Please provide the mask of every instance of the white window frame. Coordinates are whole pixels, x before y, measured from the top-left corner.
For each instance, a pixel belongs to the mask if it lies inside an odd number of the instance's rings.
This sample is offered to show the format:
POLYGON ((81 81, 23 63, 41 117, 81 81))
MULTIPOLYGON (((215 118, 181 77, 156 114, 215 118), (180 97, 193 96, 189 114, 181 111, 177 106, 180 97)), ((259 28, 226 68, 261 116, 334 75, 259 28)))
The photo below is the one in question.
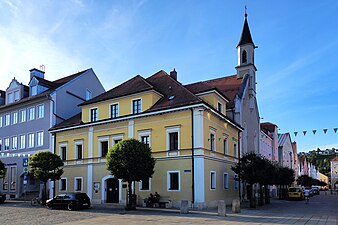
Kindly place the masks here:
POLYGON ((149 138, 149 142, 148 144, 150 148, 151 146, 151 129, 147 129, 149 130, 142 130, 138 131, 138 137, 139 141, 143 142, 142 141, 142 137, 148 136, 149 138))
POLYGON ((35 119, 35 107, 29 107, 28 110, 28 121, 31 121, 35 119), (32 115, 31 113, 32 111, 32 115))
POLYGON ((104 157, 102 153, 102 144, 100 143, 107 141, 108 143, 108 147, 107 154, 111 146, 110 144, 109 137, 107 136, 103 136, 105 137, 99 137, 98 140, 98 145, 99 153, 100 157, 104 157))
POLYGON ((44 104, 39 104, 41 105, 37 105, 36 108, 36 115, 37 113, 36 118, 39 119, 44 118, 44 112, 45 112, 44 108, 44 104))
POLYGON ((131 114, 136 115, 142 113, 142 98, 134 98, 136 99, 132 99, 131 102, 131 114), (133 105, 134 101, 135 101, 139 100, 140 100, 140 112, 134 113, 134 106, 133 108, 134 104, 133 105))
POLYGON ((180 171, 178 170, 174 171, 167 171, 167 191, 170 192, 180 192, 181 188, 180 175, 180 171), (171 190, 170 187, 170 174, 172 173, 178 173, 178 190, 171 190))
POLYGON ((27 136, 28 143, 27 144, 27 148, 33 148, 35 145, 34 133, 28 133, 27 136), (31 139, 30 136, 30 135, 33 135, 31 139), (30 142, 34 141, 33 142, 33 143, 30 142))
POLYGON ((110 113, 109 117, 112 119, 119 117, 119 111, 120 107, 118 102, 114 103, 113 103, 109 105, 109 109, 110 113), (112 117, 112 107, 113 105, 117 105, 117 115, 114 117, 112 117))
POLYGON ((27 110, 25 109, 21 109, 23 110, 19 110, 19 118, 20 116, 19 122, 21 123, 26 122, 27 118, 27 110))
POLYGON ((18 122, 18 111, 16 111, 12 113, 12 124, 17 124, 18 122))
POLYGON ((68 181, 67 180, 69 180, 65 177, 62 177, 59 182, 59 191, 62 192, 67 192, 68 186, 68 181), (62 188, 62 180, 65 180, 65 185, 66 183, 65 187, 65 190, 60 189, 62 188))
POLYGON ((92 107, 94 108, 90 108, 89 111, 90 122, 97 122, 99 119, 99 111, 98 107, 92 107), (97 110, 97 116, 96 120, 92 120, 92 110, 96 110, 95 109, 97 110))
POLYGON ((223 134, 223 154, 227 157, 228 154, 229 156, 229 145, 228 136, 227 134, 223 134), (226 145, 224 144, 226 141, 226 145))
POLYGON ((3 127, 3 116, 0 116, 0 127, 3 127))
POLYGON ((116 141, 121 140, 125 139, 124 138, 124 135, 123 134, 119 134, 117 135, 112 135, 112 145, 110 146, 114 146, 116 141))
POLYGON ((26 135, 24 134, 20 134, 22 135, 19 135, 20 142, 19 147, 19 149, 25 149, 26 145, 26 135), (22 142, 22 138, 23 136, 23 140, 22 142))
POLYGON ((0 153, 3 149, 3 145, 2 138, 0 138, 0 153))
POLYGON ((36 136, 37 140, 36 144, 37 148, 39 146, 43 146, 44 142, 44 132, 42 131, 37 131, 36 134, 37 132, 36 136), (43 134, 42 135, 42 136, 39 135, 43 134))
POLYGON ((210 171, 210 191, 215 191, 217 186, 217 182, 216 179, 217 181, 217 176, 216 171, 210 171), (214 179, 211 178, 214 176, 214 179))
POLYGON ((223 188, 224 190, 228 190, 229 188, 229 174, 226 172, 224 172, 223 175, 223 188))
POLYGON ((4 151, 8 151, 10 148, 10 138, 9 137, 5 137, 4 140, 4 151))
POLYGON ((168 134, 176 132, 178 133, 178 152, 180 149, 180 127, 182 126, 178 125, 180 126, 176 126, 166 127, 166 150, 169 151, 170 151, 170 135, 168 134))
POLYGON ((68 147, 68 143, 60 143, 59 146, 59 154, 61 159, 63 160, 63 155, 62 148, 65 147, 66 147, 66 155, 65 160, 67 160, 67 155, 68 147))
POLYGON ((142 179, 139 183, 139 190, 140 192, 151 191, 151 182, 152 178, 149 178, 149 189, 142 189, 143 182, 142 179))
POLYGON ((9 114, 5 114, 5 121, 4 126, 9 126, 10 124, 10 114, 8 113, 9 114))
POLYGON ((17 150, 18 148, 18 140, 17 136, 13 136, 11 137, 12 141, 12 148, 11 149, 13 150, 17 150))
POLYGON ((210 128, 210 132, 209 136, 210 142, 210 151, 215 152, 217 151, 216 140, 216 129, 212 128, 210 128), (214 138, 215 139, 211 140, 211 134, 213 134, 214 138), (214 149, 211 149, 211 148, 213 145, 214 149))
POLYGON ((83 177, 74 177, 74 192, 82 192, 83 190, 83 177), (78 179, 81 180, 81 189, 77 189, 77 181, 78 179))
POLYGON ((84 141, 82 140, 77 140, 74 142, 75 156, 75 157, 77 160, 82 160, 84 157, 84 149, 83 151, 84 143, 83 145, 84 141), (76 147, 81 145, 83 147, 81 148, 82 154, 82 158, 80 159, 78 157, 78 147, 76 147))
POLYGON ((34 96, 38 94, 38 86, 36 85, 32 86, 31 87, 31 96, 34 96))

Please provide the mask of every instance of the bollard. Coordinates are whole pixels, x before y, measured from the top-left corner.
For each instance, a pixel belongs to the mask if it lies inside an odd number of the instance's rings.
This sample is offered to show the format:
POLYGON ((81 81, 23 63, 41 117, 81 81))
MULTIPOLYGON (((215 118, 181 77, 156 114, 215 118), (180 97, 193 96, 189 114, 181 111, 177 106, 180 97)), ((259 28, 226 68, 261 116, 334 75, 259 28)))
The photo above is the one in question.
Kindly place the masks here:
POLYGON ((226 208, 225 201, 223 200, 219 200, 218 203, 218 216, 226 216, 226 208))
POLYGON ((183 214, 188 214, 189 213, 188 206, 188 200, 181 200, 181 204, 180 213, 183 214))
POLYGON ((240 213, 241 212, 240 205, 240 201, 237 199, 236 199, 232 201, 232 212, 236 213, 240 213))

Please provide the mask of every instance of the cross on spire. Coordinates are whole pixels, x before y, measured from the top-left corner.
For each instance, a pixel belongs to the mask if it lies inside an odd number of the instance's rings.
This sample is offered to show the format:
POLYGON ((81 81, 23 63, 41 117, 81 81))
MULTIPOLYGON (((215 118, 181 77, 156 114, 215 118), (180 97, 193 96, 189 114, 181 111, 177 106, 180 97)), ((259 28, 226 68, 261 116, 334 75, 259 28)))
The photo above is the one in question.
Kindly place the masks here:
POLYGON ((245 18, 247 18, 247 8, 245 4, 245 18))

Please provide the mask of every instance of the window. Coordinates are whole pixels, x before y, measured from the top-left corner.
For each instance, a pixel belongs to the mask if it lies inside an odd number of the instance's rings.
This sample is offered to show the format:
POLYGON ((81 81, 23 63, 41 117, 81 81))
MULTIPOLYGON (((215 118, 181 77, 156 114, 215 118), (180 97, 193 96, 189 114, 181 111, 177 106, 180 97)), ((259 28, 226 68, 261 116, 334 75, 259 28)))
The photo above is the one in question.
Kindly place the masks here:
POLYGON ((170 145, 169 150, 178 150, 178 132, 171 132, 173 133, 169 133, 169 135, 170 145))
POLYGON ((66 191, 67 189, 67 178, 61 178, 59 184, 59 190, 62 191, 66 191))
POLYGON ((13 112, 12 117, 12 124, 17 124, 18 122, 18 112, 13 112))
POLYGON ((223 185, 224 189, 228 189, 229 188, 228 181, 228 175, 229 174, 225 173, 223 175, 223 185))
POLYGON ((92 98, 92 92, 91 91, 87 89, 86 92, 86 100, 88 100, 92 98))
POLYGON ((39 118, 43 118, 44 116, 44 105, 38 105, 37 108, 37 116, 38 120, 39 118))
POLYGON ((247 63, 247 52, 244 50, 242 53, 242 63, 247 63))
POLYGON ((81 177, 75 177, 74 188, 75 191, 82 191, 82 182, 83 178, 81 177))
POLYGON ((14 91, 14 101, 19 101, 20 100, 19 91, 14 91))
POLYGON ((29 133, 28 136, 28 148, 30 148, 34 147, 34 133, 29 133))
POLYGON ((237 191, 239 184, 239 179, 237 174, 235 174, 234 177, 235 182, 234 183, 234 187, 237 191))
POLYGON ((149 191, 150 189, 150 177, 149 179, 145 179, 140 182, 140 190, 145 191, 149 191))
POLYGON ((0 151, 2 151, 2 139, 0 137, 0 151))
POLYGON ((108 152, 108 148, 109 144, 108 145, 108 140, 102 140, 100 141, 101 157, 106 157, 106 156, 108 152))
POLYGON ((237 147, 237 143, 234 143, 234 157, 237 158, 237 157, 238 153, 237 155, 238 150, 237 147))
POLYGON ((227 156, 228 154, 228 143, 227 136, 224 136, 223 139, 223 145, 224 155, 227 156))
POLYGON ((28 119, 30 120, 34 120, 35 118, 35 108, 33 107, 28 109, 29 114, 28 119))
POLYGON ((222 112, 222 105, 219 101, 218 103, 218 108, 217 108, 219 112, 223 113, 222 112))
POLYGON ((14 136, 13 138, 12 136, 12 150, 16 150, 18 146, 17 137, 18 136, 14 136))
POLYGON ((82 151, 83 147, 83 144, 81 143, 76 143, 75 147, 76 146, 75 150, 76 148, 76 159, 82 159, 83 157, 83 149, 82 151))
POLYGON ((33 86, 31 88, 31 96, 33 96, 37 95, 37 85, 33 86))
POLYGON ((118 108, 118 104, 114 104, 110 106, 111 108, 111 118, 115 118, 119 116, 118 108))
POLYGON ((133 100, 133 114, 136 114, 141 113, 141 99, 136 99, 138 100, 133 100))
POLYGON ((3 190, 8 190, 8 171, 9 171, 8 167, 6 167, 7 171, 7 173, 5 177, 3 179, 3 190))
POLYGON ((168 175, 167 173, 168 178, 167 183, 168 181, 168 191, 179 191, 180 189, 180 176, 179 171, 168 171, 168 175))
POLYGON ((3 125, 3 121, 2 123, 3 120, 3 117, 1 115, 0 118, 0 127, 4 126, 3 125))
POLYGON ((22 110, 20 110, 20 122, 25 122, 26 120, 26 109, 22 110))
POLYGON ((94 122, 98 120, 98 109, 96 108, 92 109, 90 109, 91 122, 94 122))
POLYGON ((216 188, 216 172, 215 171, 211 171, 210 174, 210 188, 211 190, 215 190, 216 188))
POLYGON ((14 101, 13 97, 13 93, 12 92, 8 94, 8 103, 12 103, 14 101))
POLYGON ((150 140, 148 135, 146 136, 141 136, 141 142, 147 144, 149 147, 150 140))
POLYGON ((210 134, 210 149, 211 151, 215 151, 215 143, 216 145, 215 138, 215 134, 216 133, 212 132, 210 134))
POLYGON ((25 135, 20 135, 20 143, 19 147, 20 149, 24 149, 25 147, 25 135))
POLYGON ((17 167, 10 167, 10 174, 11 180, 10 189, 12 190, 16 190, 16 175, 17 167))
POLYGON ((4 143, 5 147, 4 145, 4 150, 9 150, 10 146, 10 142, 9 138, 4 138, 4 143))
POLYGON ((5 117, 5 126, 9 126, 10 124, 10 114, 6 114, 5 117))
POLYGON ((60 154, 61 160, 65 161, 66 159, 67 161, 67 146, 60 146, 60 154))
POLYGON ((39 131, 38 133, 37 131, 37 146, 43 146, 43 131, 39 131))

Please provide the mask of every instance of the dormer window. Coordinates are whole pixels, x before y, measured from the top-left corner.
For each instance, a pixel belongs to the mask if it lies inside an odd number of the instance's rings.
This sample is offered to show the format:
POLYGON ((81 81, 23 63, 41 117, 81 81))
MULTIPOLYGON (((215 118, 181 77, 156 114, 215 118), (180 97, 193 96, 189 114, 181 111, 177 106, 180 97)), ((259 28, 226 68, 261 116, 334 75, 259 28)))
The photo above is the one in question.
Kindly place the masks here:
POLYGON ((31 88, 31 96, 33 96, 37 95, 37 85, 33 86, 31 88))
POLYGON ((133 109, 133 114, 137 114, 141 113, 141 109, 142 107, 141 103, 141 99, 135 99, 137 100, 133 100, 132 104, 133 103, 132 107, 133 109))
POLYGON ((243 49, 242 56, 242 63, 247 63, 247 52, 244 50, 243 49))

